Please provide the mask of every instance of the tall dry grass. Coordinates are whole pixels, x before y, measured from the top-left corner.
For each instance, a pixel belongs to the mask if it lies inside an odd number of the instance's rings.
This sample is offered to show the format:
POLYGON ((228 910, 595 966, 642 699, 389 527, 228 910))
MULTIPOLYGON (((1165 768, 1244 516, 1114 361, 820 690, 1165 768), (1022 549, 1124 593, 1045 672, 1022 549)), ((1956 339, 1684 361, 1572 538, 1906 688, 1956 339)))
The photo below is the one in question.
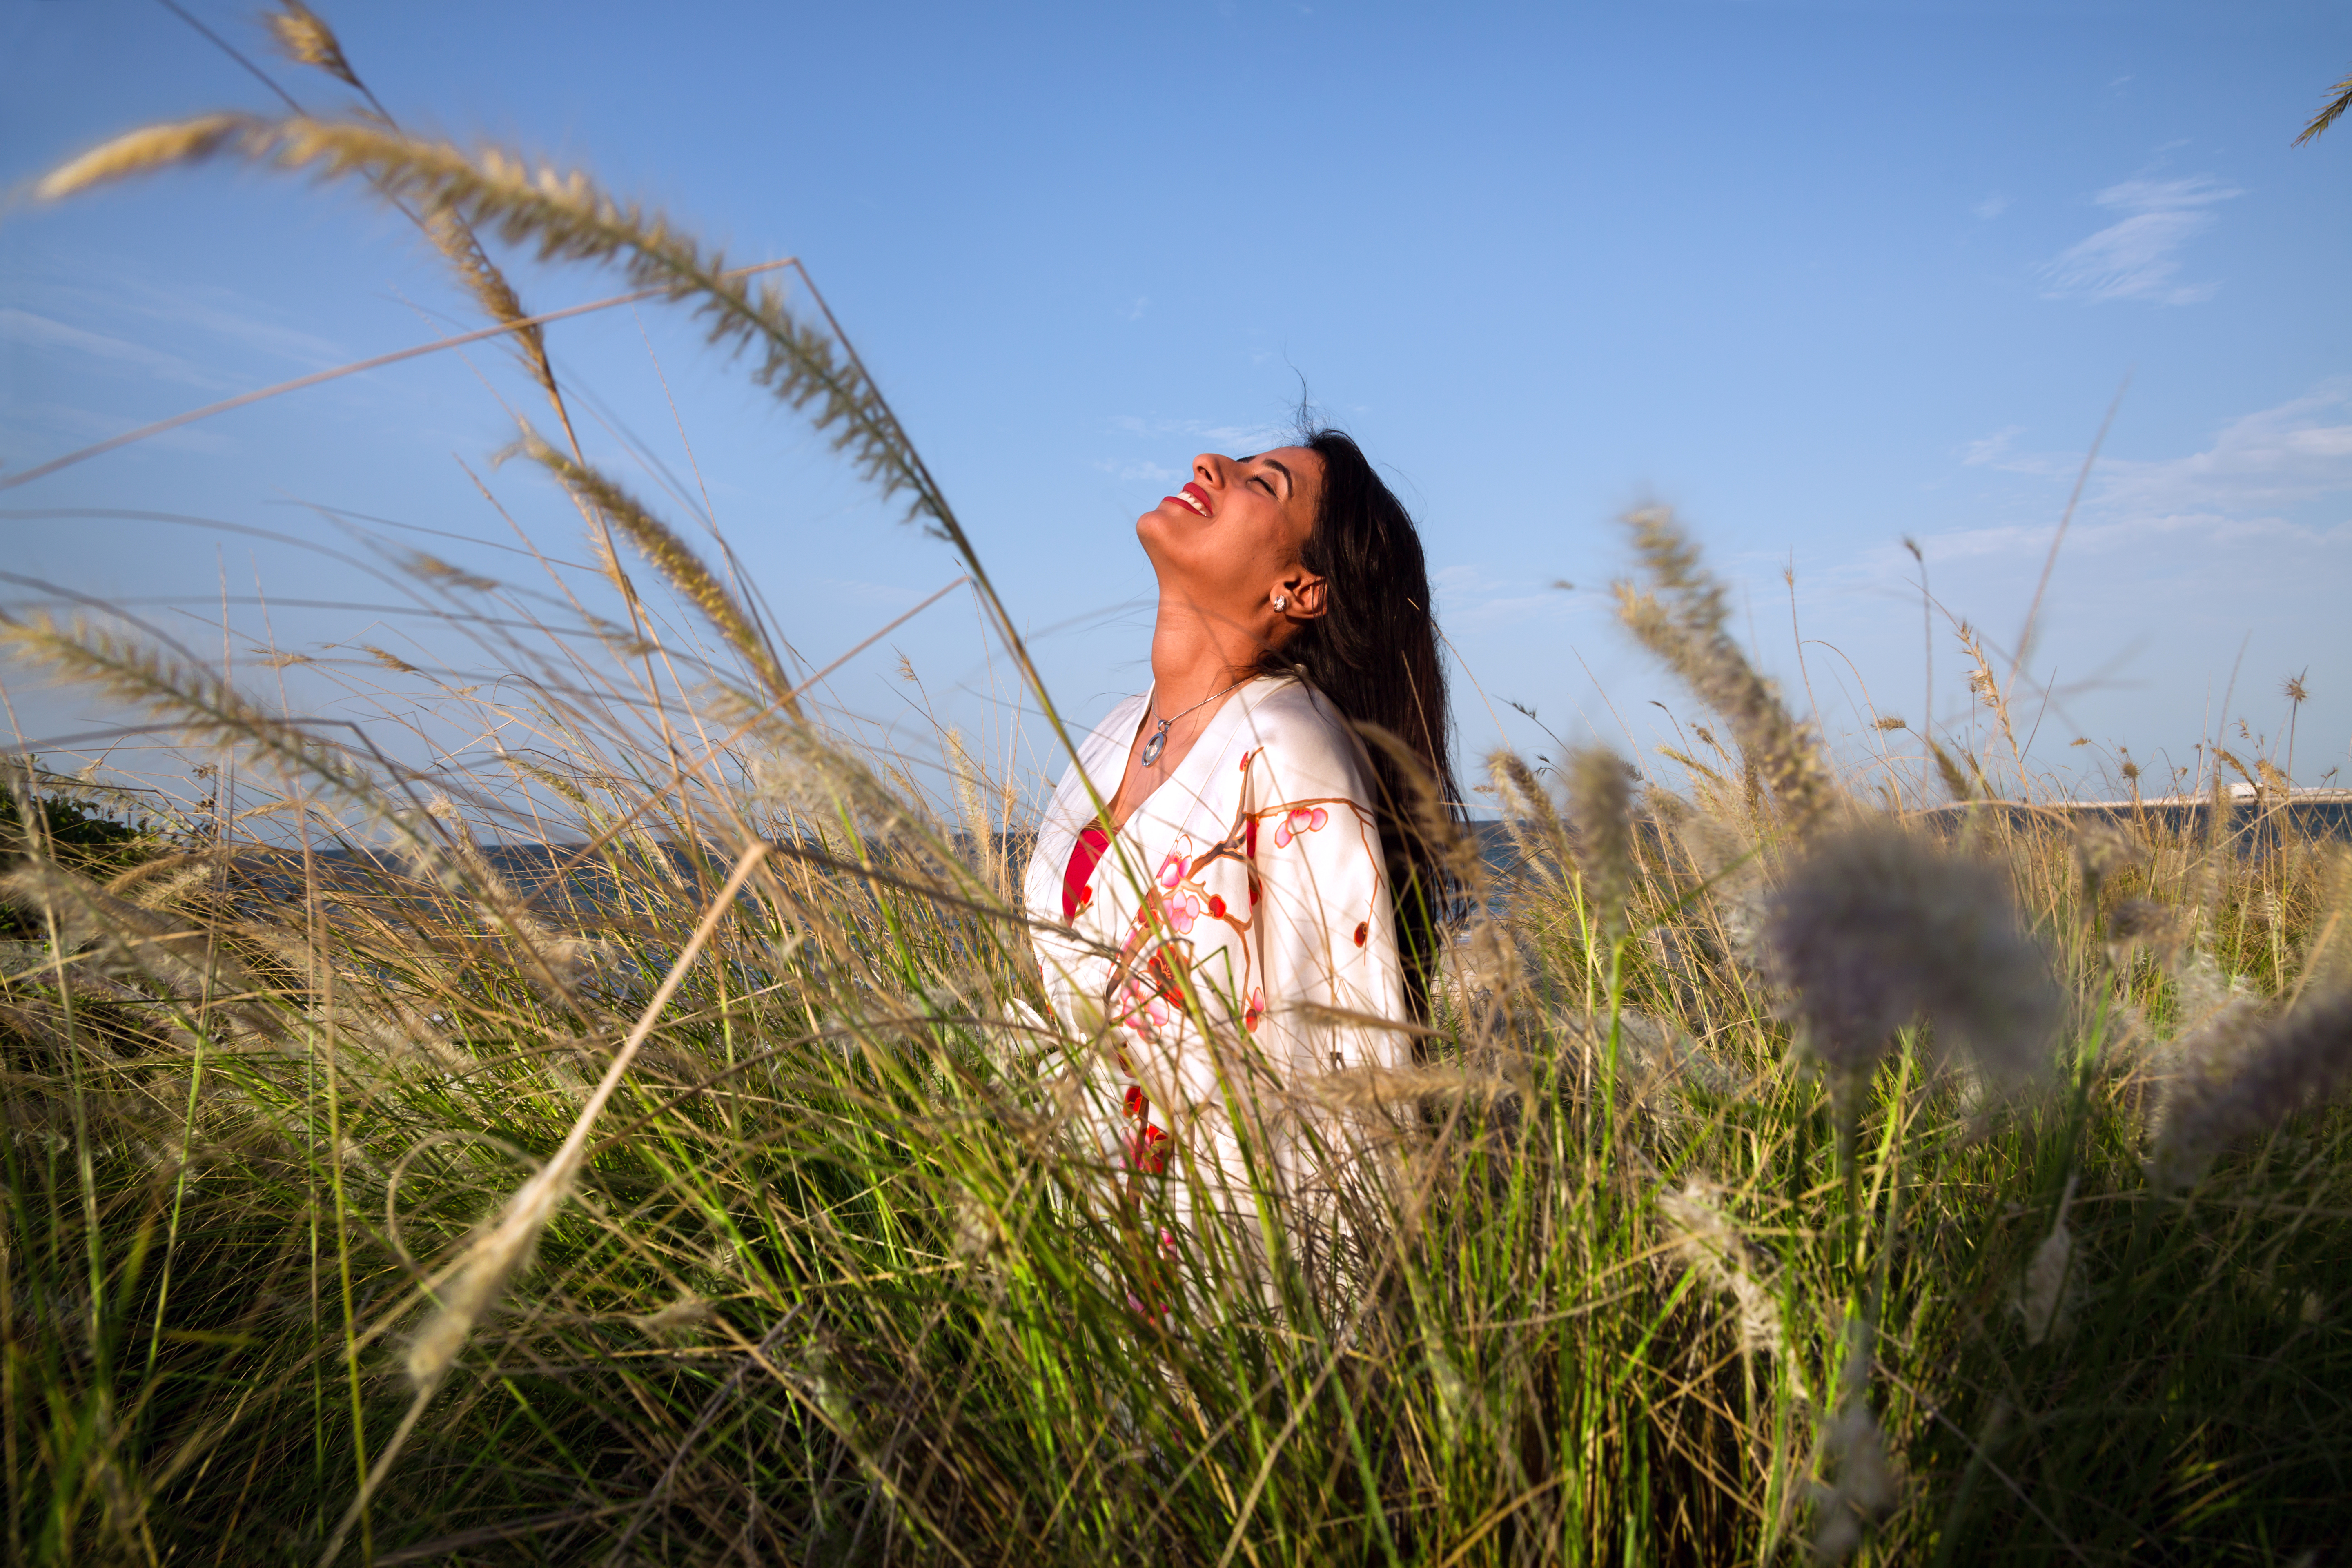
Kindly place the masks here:
MULTIPOLYGON (((1353 1164, 1337 1260, 1313 1267, 1269 1193, 1255 1237, 1152 1235, 1146 1192, 1083 1152, 1096 1043, 1045 1021, 1007 842, 1015 795, 958 735, 937 795, 799 705, 798 668, 745 596, 615 478, 525 430, 520 445, 577 503, 629 613, 600 619, 551 562, 547 601, 412 556, 411 588, 512 680, 492 689, 397 660, 315 668, 362 699, 506 736, 497 774, 369 749, 364 730, 305 726, 195 658, 103 623, 8 615, 0 634, 21 677, 79 682, 181 731, 247 805, 192 814, 123 869, 55 850, 39 801, 87 784, 25 772, 6 895, 37 930, 0 973, 9 1205, 0 1246, 0 1419, 11 1561, 1312 1563, 2287 1561, 2345 1534, 2352 1205, 2344 1117, 2323 1106, 2352 1055, 2345 849, 2234 808, 2083 823, 2025 801, 2021 755, 1919 734, 1919 753, 1842 774, 1726 631, 1723 592, 1670 514, 1632 520, 1625 622, 1706 710, 1676 792, 1588 751, 1553 777, 1500 755, 1491 772, 1516 853, 1455 847, 1472 912, 1454 937, 1423 1068, 1300 1086, 1371 1139, 1353 1164)), ((383 118, 223 119, 131 136, 53 175, 52 193, 213 156, 359 181, 437 224, 656 283, 962 554, 994 629, 1029 668, 950 510, 831 319, 736 282, 702 246, 579 175, 409 139, 383 118)), ((297 31, 296 58, 357 82, 331 32, 297 31)))

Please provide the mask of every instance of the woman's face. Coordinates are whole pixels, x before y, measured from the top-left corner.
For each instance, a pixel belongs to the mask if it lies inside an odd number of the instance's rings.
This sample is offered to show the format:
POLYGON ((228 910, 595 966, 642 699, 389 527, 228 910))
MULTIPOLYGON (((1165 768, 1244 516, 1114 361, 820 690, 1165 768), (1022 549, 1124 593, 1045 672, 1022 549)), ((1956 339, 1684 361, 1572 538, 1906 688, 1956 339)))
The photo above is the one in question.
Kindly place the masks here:
POLYGON ((1265 636, 1274 594, 1286 593, 1293 615, 1318 613, 1322 585, 1300 566, 1300 553, 1311 531, 1319 501, 1324 465, 1318 453, 1289 446, 1240 460, 1210 453, 1195 458, 1191 480, 1138 520, 1138 535, 1158 575, 1162 599, 1177 598, 1221 621, 1265 636))

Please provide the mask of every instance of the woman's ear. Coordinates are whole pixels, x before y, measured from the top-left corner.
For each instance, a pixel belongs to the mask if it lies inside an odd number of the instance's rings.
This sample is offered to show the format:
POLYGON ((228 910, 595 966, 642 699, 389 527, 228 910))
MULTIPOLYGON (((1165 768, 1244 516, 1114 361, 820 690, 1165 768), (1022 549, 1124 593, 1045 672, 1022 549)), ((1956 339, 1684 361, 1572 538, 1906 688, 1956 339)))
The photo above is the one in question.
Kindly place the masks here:
POLYGON ((1311 619, 1319 617, 1327 612, 1328 604, 1328 584, 1325 578, 1302 571, 1284 580, 1279 590, 1290 599, 1286 614, 1294 619, 1311 619))

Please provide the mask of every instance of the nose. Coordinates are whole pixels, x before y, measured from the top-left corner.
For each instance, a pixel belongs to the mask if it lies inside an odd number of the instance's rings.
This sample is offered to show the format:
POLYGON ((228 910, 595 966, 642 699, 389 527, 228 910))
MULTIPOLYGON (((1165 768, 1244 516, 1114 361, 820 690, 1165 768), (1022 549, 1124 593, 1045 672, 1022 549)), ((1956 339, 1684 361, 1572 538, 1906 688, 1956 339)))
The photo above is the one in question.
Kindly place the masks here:
POLYGON ((1225 488, 1231 459, 1222 455, 1210 453, 1197 455, 1192 465, 1193 479, 1206 488, 1213 489, 1225 488))

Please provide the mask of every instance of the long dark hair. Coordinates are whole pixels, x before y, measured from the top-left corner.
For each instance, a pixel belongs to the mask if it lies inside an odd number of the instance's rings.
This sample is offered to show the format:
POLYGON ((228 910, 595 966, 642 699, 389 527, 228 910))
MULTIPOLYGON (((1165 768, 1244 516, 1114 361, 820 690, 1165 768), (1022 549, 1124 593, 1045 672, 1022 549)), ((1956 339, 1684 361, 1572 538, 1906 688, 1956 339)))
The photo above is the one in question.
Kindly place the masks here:
POLYGON ((1375 804, 1395 914, 1408 1001, 1416 1018, 1427 1022, 1429 985, 1455 897, 1444 850, 1465 817, 1450 755, 1450 713, 1422 543, 1411 515, 1347 433, 1313 427, 1297 440, 1322 458, 1323 477, 1318 513, 1301 553, 1301 565, 1326 580, 1326 610, 1260 661, 1266 673, 1296 673, 1358 728, 1381 731, 1366 737, 1378 799, 1375 804))

